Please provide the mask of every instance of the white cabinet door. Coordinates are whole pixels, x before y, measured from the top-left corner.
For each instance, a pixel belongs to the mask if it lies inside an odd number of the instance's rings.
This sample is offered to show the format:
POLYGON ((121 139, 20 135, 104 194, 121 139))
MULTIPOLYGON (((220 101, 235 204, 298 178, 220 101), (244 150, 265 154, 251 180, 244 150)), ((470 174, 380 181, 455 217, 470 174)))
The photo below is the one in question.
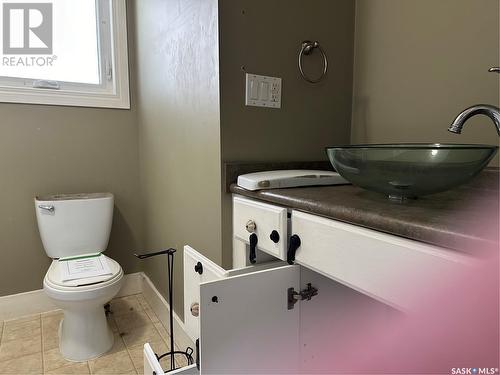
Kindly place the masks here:
POLYGON ((244 373, 248 374, 293 373, 298 372, 299 358, 299 305, 288 311, 288 288, 300 289, 300 266, 285 266, 279 268, 250 273, 201 284, 201 307, 200 311, 201 327, 201 373, 206 374, 229 374, 244 373))
POLYGON ((191 308, 200 302, 200 284, 211 281, 218 280, 225 278, 278 267, 286 264, 286 263, 278 261, 235 269, 227 270, 219 266, 189 246, 184 246, 184 327, 186 332, 194 343, 200 336, 200 330, 199 326, 200 322, 199 316, 191 313, 191 308))

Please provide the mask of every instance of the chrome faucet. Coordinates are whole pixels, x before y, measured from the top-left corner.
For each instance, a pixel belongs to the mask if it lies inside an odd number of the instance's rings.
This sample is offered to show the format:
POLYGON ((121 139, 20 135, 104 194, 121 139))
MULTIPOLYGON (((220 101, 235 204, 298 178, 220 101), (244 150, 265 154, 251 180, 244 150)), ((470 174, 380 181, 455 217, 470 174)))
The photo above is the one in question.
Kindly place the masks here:
MULTIPOLYGON (((500 108, 492 105, 486 105, 482 104, 480 105, 476 105, 468 108, 459 114, 448 129, 448 131, 457 134, 461 134, 464 125, 466 121, 473 117, 477 115, 485 115, 489 117, 495 124, 498 135, 500 136, 500 108)), ((489 69, 489 72, 493 72, 500 73, 500 68, 496 67, 489 69)))
POLYGON ((500 137, 500 108, 490 105, 476 105, 467 109, 460 113, 449 128, 448 131, 457 134, 461 134, 463 126, 467 120, 476 115, 485 115, 491 118, 495 125, 498 134, 500 137))

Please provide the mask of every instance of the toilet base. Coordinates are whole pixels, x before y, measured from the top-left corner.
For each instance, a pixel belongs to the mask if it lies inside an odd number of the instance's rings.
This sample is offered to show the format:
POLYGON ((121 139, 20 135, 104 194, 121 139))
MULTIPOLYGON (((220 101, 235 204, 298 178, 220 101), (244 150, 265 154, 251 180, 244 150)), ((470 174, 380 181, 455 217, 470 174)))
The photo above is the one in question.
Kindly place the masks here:
POLYGON ((107 322, 104 305, 110 301, 118 294, 123 282, 123 269, 115 262, 108 257, 108 261, 115 265, 116 275, 109 280, 97 283, 78 286, 62 286, 51 281, 48 276, 54 268, 59 264, 54 260, 44 279, 44 291, 53 302, 63 311, 64 315, 59 331, 59 348, 62 355, 65 359, 76 362, 82 362, 99 357, 113 348, 114 336, 107 322))
POLYGON ((64 317, 61 323, 59 331, 59 345, 62 356, 69 361, 82 362, 99 357, 107 352, 113 347, 114 339, 113 333, 108 325, 103 305, 84 308, 80 305, 78 310, 64 310, 64 317))

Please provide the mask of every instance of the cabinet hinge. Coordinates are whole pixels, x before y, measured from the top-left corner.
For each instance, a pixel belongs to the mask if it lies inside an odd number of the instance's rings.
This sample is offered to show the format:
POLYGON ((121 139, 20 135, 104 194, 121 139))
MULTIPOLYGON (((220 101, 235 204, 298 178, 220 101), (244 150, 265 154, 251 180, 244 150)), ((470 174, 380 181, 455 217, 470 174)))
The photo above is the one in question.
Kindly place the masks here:
POLYGON ((299 292, 296 292, 294 288, 288 288, 287 292, 288 294, 288 310, 289 310, 293 309, 295 304, 299 301, 303 301, 305 300, 309 301, 313 298, 311 297, 318 295, 318 289, 313 287, 312 287, 311 283, 307 283, 307 288, 299 292))

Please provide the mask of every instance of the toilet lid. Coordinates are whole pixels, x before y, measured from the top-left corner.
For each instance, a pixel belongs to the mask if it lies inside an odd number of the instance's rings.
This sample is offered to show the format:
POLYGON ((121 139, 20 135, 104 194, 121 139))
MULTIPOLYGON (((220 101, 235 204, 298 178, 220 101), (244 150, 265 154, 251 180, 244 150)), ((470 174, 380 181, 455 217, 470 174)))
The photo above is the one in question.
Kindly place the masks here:
POLYGON ((68 287, 75 287, 93 284, 102 283, 111 280, 121 273, 121 266, 115 261, 109 257, 105 256, 111 273, 106 275, 74 280, 63 281, 61 276, 60 265, 59 260, 53 260, 53 261, 47 272, 47 279, 52 283, 59 286, 68 287))

